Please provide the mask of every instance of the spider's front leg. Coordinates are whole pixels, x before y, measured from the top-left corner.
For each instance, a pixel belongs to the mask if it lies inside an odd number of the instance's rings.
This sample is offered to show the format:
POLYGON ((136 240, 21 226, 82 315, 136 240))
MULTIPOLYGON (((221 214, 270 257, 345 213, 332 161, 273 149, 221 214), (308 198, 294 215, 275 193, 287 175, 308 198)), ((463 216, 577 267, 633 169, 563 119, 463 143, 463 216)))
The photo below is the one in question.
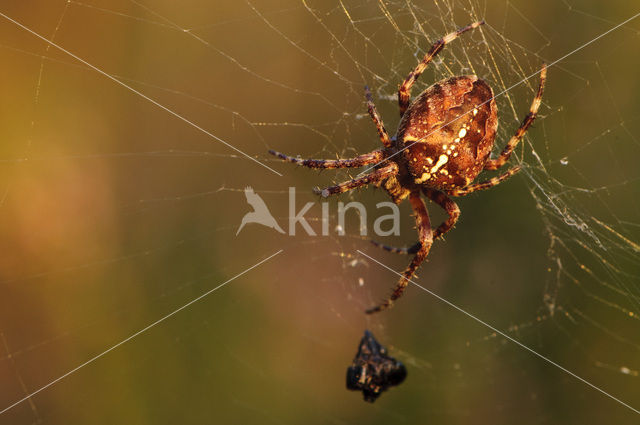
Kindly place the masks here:
POLYGON ((431 200, 444 209, 448 216, 447 220, 440 224, 434 232, 434 239, 437 239, 441 237, 454 227, 460 216, 460 210, 457 204, 444 193, 438 190, 427 188, 423 188, 423 193, 431 200))
MULTIPOLYGON (((423 188, 423 193, 431 200, 436 203, 445 210, 448 215, 448 219, 437 227, 433 233, 433 239, 435 240, 441 237, 446 233, 453 228, 458 219, 460 214, 460 210, 457 204, 453 201, 444 193, 435 189, 423 188)), ((380 248, 393 253, 406 255, 417 253, 421 246, 420 241, 410 247, 399 248, 383 244, 372 240, 371 243, 380 248)))
POLYGON ((419 266, 427 257, 433 241, 433 234, 428 213, 424 201, 421 199, 419 191, 414 191, 409 196, 409 200, 416 215, 416 222, 418 230, 420 247, 413 258, 411 262, 405 270, 389 298, 377 306, 366 310, 367 314, 375 313, 386 309, 392 306, 394 301, 400 297, 419 266))
POLYGON ((401 248, 383 244, 374 240, 369 240, 373 245, 386 251, 398 254, 404 255, 415 254, 420 248, 421 244, 418 242, 413 245, 409 247, 403 247, 401 248))

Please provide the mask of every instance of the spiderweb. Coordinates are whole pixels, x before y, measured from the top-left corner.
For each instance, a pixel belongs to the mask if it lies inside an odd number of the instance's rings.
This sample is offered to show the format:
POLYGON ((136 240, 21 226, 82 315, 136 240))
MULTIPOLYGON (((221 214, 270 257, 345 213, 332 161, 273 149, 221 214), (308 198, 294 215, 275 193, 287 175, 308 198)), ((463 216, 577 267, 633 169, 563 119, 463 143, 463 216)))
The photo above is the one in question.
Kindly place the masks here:
MULTIPOLYGON (((323 220, 321 207, 309 189, 342 181, 356 174, 331 170, 320 174, 279 162, 266 154, 268 149, 314 158, 351 157, 380 147, 364 105, 363 85, 367 84, 390 133, 398 123, 396 88, 436 39, 465 24, 484 18, 488 24, 453 41, 429 66, 413 88, 414 96, 435 81, 454 75, 475 74, 489 82, 498 96, 499 124, 496 152, 509 139, 528 110, 542 62, 552 64, 539 117, 509 162, 522 164, 523 172, 492 190, 458 199, 462 219, 445 240, 436 243, 415 281, 632 407, 639 408, 640 230, 638 195, 639 113, 637 80, 639 21, 633 19, 591 44, 586 44, 639 12, 627 1, 600 2, 412 1, 165 2, 64 0, 7 4, 0 11, 84 61, 79 61, 3 17, 0 21, 3 93, 0 112, 0 242, 0 410, 25 397, 25 401, 0 414, 0 423, 136 423, 471 423, 560 423, 565 422, 634 423, 634 412, 413 286, 390 312, 368 317, 362 312, 388 293, 397 277, 357 250, 398 271, 409 259, 375 249, 358 230, 358 216, 350 210, 341 236, 338 231, 337 200, 328 203, 329 236, 310 236, 298 225, 295 237, 251 224, 235 235, 246 211, 245 187, 252 186, 285 230, 289 211, 289 187, 296 187, 296 212, 307 202, 314 203, 305 217, 319 235, 323 220), (370 406, 344 388, 344 374, 364 329, 370 329, 409 370, 407 381, 370 406), (145 328, 211 290, 210 294, 139 334, 145 328), (239 277, 235 276, 282 249, 281 253, 239 277), (70 371, 74 372, 31 397, 27 397, 70 371), (245 154, 283 175, 278 175, 248 159, 245 154)), ((367 206, 369 229, 385 193, 368 189, 341 195, 340 202, 359 201, 367 206)), ((382 241, 403 247, 417 239, 408 207, 402 206, 401 234, 382 241)), ((432 222, 439 223, 445 215, 430 203, 432 222)))

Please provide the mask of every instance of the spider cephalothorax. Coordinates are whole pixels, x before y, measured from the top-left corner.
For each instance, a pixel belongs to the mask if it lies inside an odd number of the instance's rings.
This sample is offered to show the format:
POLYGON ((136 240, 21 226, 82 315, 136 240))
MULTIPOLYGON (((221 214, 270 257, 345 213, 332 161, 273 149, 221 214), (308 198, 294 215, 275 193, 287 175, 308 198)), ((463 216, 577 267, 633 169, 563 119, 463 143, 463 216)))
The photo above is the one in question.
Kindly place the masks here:
POLYGON ((294 158, 275 151, 268 152, 286 161, 312 168, 349 168, 370 165, 373 172, 341 184, 315 191, 325 197, 370 184, 384 188, 396 204, 408 197, 416 216, 419 242, 409 248, 395 248, 373 243, 391 252, 414 255, 390 297, 379 305, 368 310, 368 314, 390 307, 400 297, 414 273, 427 256, 433 241, 451 229, 458 219, 461 210, 448 196, 463 196, 476 191, 493 187, 519 171, 518 165, 500 175, 479 183, 472 183, 482 170, 496 170, 505 164, 516 146, 534 120, 540 105, 546 76, 546 66, 540 70, 540 84, 527 116, 497 158, 489 157, 494 143, 498 123, 493 91, 487 83, 474 75, 453 77, 433 84, 410 103, 410 93, 412 86, 431 60, 450 42, 466 31, 476 28, 485 22, 480 21, 469 25, 449 34, 436 42, 422 60, 400 86, 398 96, 401 120, 395 137, 390 138, 374 105, 369 90, 365 88, 369 113, 375 125, 384 148, 350 159, 327 160, 294 158), (433 231, 422 194, 446 210, 449 218, 433 231))

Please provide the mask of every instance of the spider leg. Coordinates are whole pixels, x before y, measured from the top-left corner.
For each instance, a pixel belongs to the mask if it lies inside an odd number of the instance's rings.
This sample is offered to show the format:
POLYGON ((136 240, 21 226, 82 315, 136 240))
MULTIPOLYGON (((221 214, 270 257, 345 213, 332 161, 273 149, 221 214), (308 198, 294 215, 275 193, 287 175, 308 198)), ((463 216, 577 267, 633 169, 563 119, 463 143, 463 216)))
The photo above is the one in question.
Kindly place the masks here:
POLYGON ((365 86, 365 96, 367 100, 367 105, 369 114, 373 121, 376 126, 379 137, 384 147, 388 148, 392 147, 393 143, 390 138, 385 128, 382 120, 373 101, 373 98, 370 91, 368 86, 365 86))
POLYGON ((449 195, 458 197, 467 195, 473 192, 480 190, 485 190, 497 185, 515 174, 520 171, 521 167, 519 165, 508 170, 502 174, 485 181, 478 183, 469 185, 460 189, 446 190, 449 195))
POLYGON ((396 163, 390 163, 390 164, 376 170, 371 173, 365 175, 340 184, 323 189, 315 188, 314 192, 325 198, 331 195, 342 193, 353 189, 373 183, 376 183, 398 172, 398 167, 396 163))
POLYGON ((411 88, 417 79, 436 55, 443 49, 445 45, 449 43, 465 32, 476 28, 484 23, 484 21, 480 21, 471 24, 447 35, 435 42, 419 64, 415 68, 407 77, 399 88, 398 95, 400 113, 401 117, 405 112, 409 105, 411 88))
POLYGON ((441 237, 454 227, 460 216, 460 210, 457 204, 444 193, 438 190, 426 188, 423 188, 423 192, 427 197, 445 210, 448 215, 448 219, 438 226, 438 228, 434 230, 434 234, 433 236, 434 240, 441 237))
POLYGON ((410 263, 405 270, 389 298, 377 306, 366 310, 367 315, 384 310, 392 306, 394 301, 400 297, 417 269, 426 258, 433 242, 433 236, 429 216, 424 201, 420 198, 420 193, 416 191, 412 193, 408 196, 416 216, 416 221, 420 243, 420 247, 410 263))
POLYGON ((489 158, 485 164, 484 169, 489 170, 495 170, 504 165, 509 158, 516 146, 525 134, 535 119, 540 106, 545 84, 547 71, 547 67, 543 64, 540 73, 540 81, 537 93, 532 102, 529 113, 526 116, 514 135, 509 141, 501 153, 497 158, 489 158))
POLYGON ((380 149, 354 158, 333 160, 315 159, 304 159, 288 156, 282 153, 273 150, 269 150, 269 153, 285 161, 310 168, 328 169, 339 168, 355 168, 378 163, 379 162, 384 159, 384 154, 380 149))
POLYGON ((421 245, 419 242, 409 247, 400 248, 388 245, 383 244, 374 240, 369 240, 373 245, 386 251, 398 254, 405 255, 413 254, 417 253, 421 245))
MULTIPOLYGON (((447 213, 449 218, 434 230, 433 235, 433 239, 435 240, 441 237, 454 227, 460 215, 460 210, 457 204, 444 193, 434 189, 423 188, 423 193, 431 200, 443 208, 447 213)), ((417 253, 421 246, 420 241, 409 247, 400 248, 383 244, 377 241, 371 240, 373 245, 389 252, 405 255, 417 253)))

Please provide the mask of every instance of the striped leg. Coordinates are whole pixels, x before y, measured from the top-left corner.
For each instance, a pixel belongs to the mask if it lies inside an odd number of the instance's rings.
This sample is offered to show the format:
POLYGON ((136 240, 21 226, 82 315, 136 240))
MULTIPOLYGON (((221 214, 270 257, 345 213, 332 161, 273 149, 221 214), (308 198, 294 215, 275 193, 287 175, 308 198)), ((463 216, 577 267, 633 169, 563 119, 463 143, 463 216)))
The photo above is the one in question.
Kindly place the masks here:
POLYGON ((449 43, 465 32, 476 28, 484 23, 484 21, 480 21, 471 24, 447 35, 435 42, 435 43, 416 67, 406 78, 399 89, 398 94, 399 107, 401 116, 404 114, 409 105, 411 88, 417 79, 423 72, 435 56, 443 49, 445 45, 449 43))
POLYGON ((315 188, 314 192, 326 198, 331 195, 342 193, 359 187, 378 182, 398 172, 398 166, 394 162, 382 168, 378 169, 371 173, 363 176, 340 184, 335 186, 328 187, 324 189, 315 188))
POLYGON ((374 240, 369 241, 375 246, 389 252, 403 255, 416 254, 420 248, 421 244, 418 242, 410 247, 404 247, 400 248, 388 245, 383 244, 374 240))
POLYGON ((382 151, 378 150, 353 158, 347 159, 328 160, 320 159, 302 159, 289 156, 273 150, 268 150, 269 153, 285 161, 310 168, 326 169, 345 168, 356 168, 377 163, 384 159, 384 155, 382 151))
POLYGON ((417 252, 397 283, 390 297, 377 306, 366 310, 367 314, 376 313, 391 307, 394 301, 400 297, 419 266, 427 257, 433 241, 433 236, 429 216, 424 202, 421 198, 419 192, 412 192, 409 197, 413 209, 415 213, 420 243, 420 248, 417 252))
POLYGON ((484 169, 489 170, 495 170, 504 165, 509 158, 516 146, 527 131, 535 119, 540 106, 545 84, 547 71, 546 65, 543 65, 540 74, 540 81, 537 93, 531 105, 529 113, 527 115, 513 137, 509 141, 497 159, 489 158, 485 164, 484 169))
POLYGON ((457 204, 444 193, 438 190, 426 188, 423 188, 423 193, 431 200, 445 210, 448 215, 448 219, 438 226, 438 227, 434 232, 434 239, 440 238, 446 233, 454 227, 460 216, 460 210, 457 204))
MULTIPOLYGON (((457 204, 442 192, 434 189, 423 188, 423 193, 431 200, 436 203, 446 211, 449 216, 447 220, 440 225, 433 233, 433 239, 435 240, 441 237, 454 227, 460 215, 460 210, 457 204)), ((372 240, 371 243, 376 246, 386 251, 402 255, 415 254, 420 248, 421 244, 418 242, 410 247, 406 247, 400 248, 382 244, 376 241, 372 240)))
POLYGON ((461 189, 455 189, 446 191, 449 195, 458 197, 467 195, 473 192, 480 190, 485 190, 497 185, 515 174, 520 171, 521 167, 519 165, 508 170, 504 173, 500 175, 479 183, 469 185, 461 189))
POLYGON ((388 148, 392 147, 393 144, 385 128, 382 120, 373 101, 371 93, 368 87, 369 86, 365 86, 365 94, 367 101, 368 112, 376 126, 379 137, 384 147, 388 148))

